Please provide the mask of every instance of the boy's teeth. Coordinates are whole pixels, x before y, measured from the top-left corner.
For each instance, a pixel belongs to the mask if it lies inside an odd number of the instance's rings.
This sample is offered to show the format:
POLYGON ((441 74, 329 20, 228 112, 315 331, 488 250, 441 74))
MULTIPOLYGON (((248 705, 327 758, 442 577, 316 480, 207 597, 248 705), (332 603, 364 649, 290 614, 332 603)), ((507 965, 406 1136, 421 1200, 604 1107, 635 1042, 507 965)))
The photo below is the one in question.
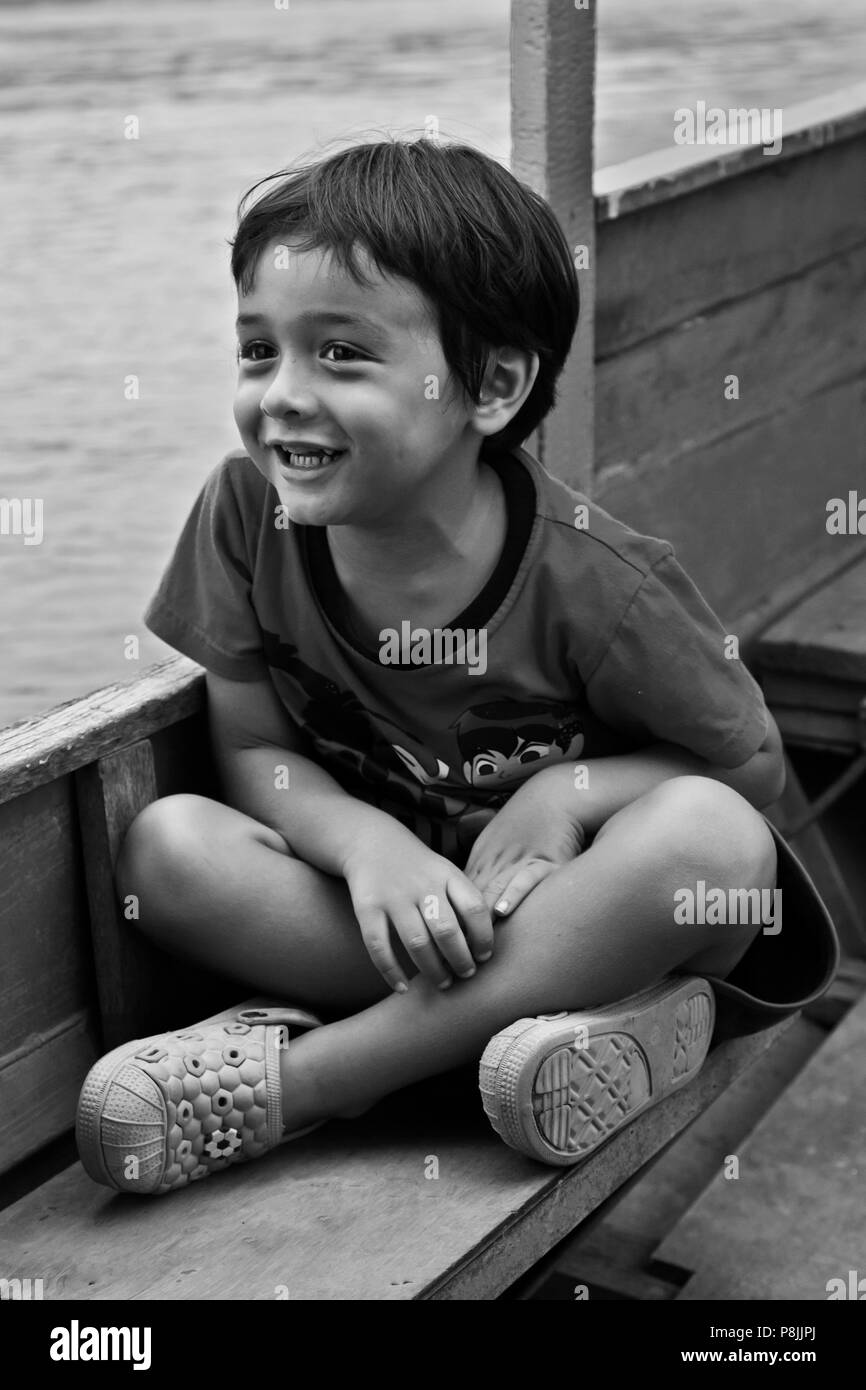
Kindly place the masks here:
POLYGON ((336 456, 335 451, 323 450, 318 450, 308 453, 297 453, 286 449, 281 450, 288 458, 292 466, 303 467, 314 467, 336 456))

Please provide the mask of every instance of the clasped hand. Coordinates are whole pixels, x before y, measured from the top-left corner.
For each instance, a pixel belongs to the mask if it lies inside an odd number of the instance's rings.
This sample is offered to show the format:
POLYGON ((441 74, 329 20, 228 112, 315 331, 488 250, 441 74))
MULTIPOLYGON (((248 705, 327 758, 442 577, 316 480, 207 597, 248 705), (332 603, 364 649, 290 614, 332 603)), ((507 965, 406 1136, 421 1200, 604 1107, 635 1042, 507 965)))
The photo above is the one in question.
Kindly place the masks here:
POLYGON ((582 852, 586 837, 580 822, 547 795, 536 775, 513 795, 476 838, 464 871, 430 849, 399 823, 357 840, 345 860, 343 871, 366 949, 374 965, 391 988, 402 992, 409 983, 394 949, 393 932, 422 976, 440 988, 448 988, 456 975, 467 979, 494 951, 493 921, 514 911, 541 881, 582 852))

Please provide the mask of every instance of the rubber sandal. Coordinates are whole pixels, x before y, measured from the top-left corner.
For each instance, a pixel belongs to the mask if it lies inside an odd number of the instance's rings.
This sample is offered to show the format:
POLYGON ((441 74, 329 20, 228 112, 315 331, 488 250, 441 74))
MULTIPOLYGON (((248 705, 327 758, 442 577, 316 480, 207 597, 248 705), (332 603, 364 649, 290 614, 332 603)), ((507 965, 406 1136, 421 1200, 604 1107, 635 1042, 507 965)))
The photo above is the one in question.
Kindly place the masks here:
POLYGON ((130 1041, 108 1053, 89 1072, 78 1100, 75 1137, 84 1168, 93 1179, 123 1192, 158 1196, 241 1162, 260 1156, 280 1143, 318 1128, 320 1122, 290 1134, 284 1133, 281 1108, 280 1050, 287 1046, 292 1033, 320 1026, 320 1020, 304 1010, 281 1006, 260 1007, 250 1004, 176 1032, 130 1041))
POLYGON ((702 1065, 708 1051, 715 1020, 715 1000, 709 982, 699 977, 668 979, 646 991, 597 1010, 522 1018, 490 1039, 479 1064, 479 1082, 484 1108, 494 1129, 508 1145, 529 1156, 555 1166, 577 1163, 645 1110, 692 1079, 702 1065))

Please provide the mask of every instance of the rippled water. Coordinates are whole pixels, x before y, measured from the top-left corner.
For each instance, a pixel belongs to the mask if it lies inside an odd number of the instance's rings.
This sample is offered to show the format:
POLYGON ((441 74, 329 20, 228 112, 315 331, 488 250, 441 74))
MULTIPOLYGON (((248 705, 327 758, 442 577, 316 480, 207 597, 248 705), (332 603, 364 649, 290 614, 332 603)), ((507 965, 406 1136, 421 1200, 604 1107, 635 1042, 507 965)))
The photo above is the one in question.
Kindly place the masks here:
MULTIPOLYGON (((3 188, 0 497, 42 497, 45 536, 40 546, 0 534, 0 726, 110 681, 127 679, 167 650, 141 626, 140 616, 201 480, 236 438, 230 408, 233 377, 232 302, 227 246, 238 196, 251 182, 324 141, 385 130, 419 130, 433 113, 443 129, 507 160, 509 144, 508 0, 292 0, 286 12, 267 0, 71 0, 61 4, 0 4, 0 184, 3 188), (141 661, 134 667, 124 659, 124 636, 141 637, 141 661), (124 400, 124 379, 132 373, 140 379, 140 400, 124 400), (122 138, 127 115, 140 119, 140 140, 122 138)), ((802 0, 665 0, 600 0, 596 164, 611 164, 670 142, 674 107, 694 104, 783 106, 861 79, 866 70, 864 0, 834 0, 831 11, 802 0)))

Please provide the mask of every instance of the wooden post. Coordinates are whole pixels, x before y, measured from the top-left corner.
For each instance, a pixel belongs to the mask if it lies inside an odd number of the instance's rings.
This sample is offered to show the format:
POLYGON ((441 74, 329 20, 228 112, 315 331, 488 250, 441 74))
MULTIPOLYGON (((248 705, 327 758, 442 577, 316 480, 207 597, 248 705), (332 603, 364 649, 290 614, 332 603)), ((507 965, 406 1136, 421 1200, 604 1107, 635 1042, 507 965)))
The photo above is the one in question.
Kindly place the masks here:
POLYGON ((593 470, 595 243, 595 220, 593 190, 593 155, 596 0, 513 0, 511 15, 512 109, 512 172, 547 199, 558 218, 574 254, 584 246, 587 269, 578 269, 581 300, 580 320, 572 350, 559 382, 559 405, 539 431, 538 454, 549 471, 583 492, 591 491, 593 470))
POLYGON ((124 917, 114 884, 114 872, 121 842, 135 816, 158 796, 150 739, 144 739, 100 759, 77 772, 76 779, 81 833, 104 1047, 111 1048, 132 1037, 150 1032, 161 994, 160 956, 124 917))

